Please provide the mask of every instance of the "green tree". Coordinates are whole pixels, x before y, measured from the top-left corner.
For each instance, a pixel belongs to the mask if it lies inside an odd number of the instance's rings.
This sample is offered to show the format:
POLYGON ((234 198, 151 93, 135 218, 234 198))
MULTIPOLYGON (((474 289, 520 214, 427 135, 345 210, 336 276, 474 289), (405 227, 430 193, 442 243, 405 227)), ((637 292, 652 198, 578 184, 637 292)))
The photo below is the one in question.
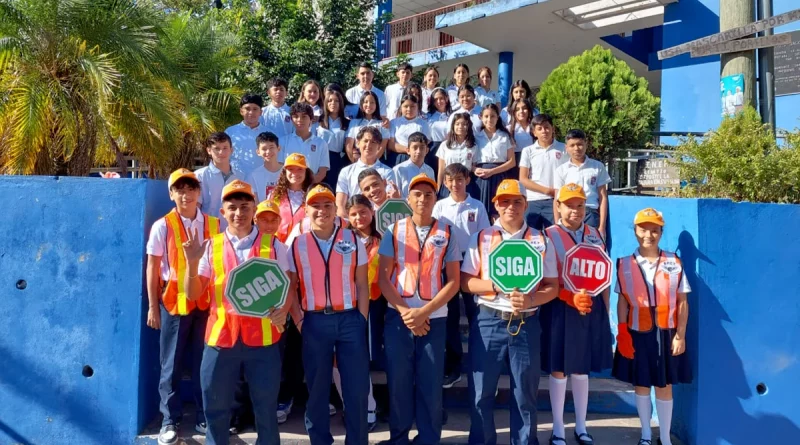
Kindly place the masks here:
POLYGON ((572 57, 553 71, 541 85, 537 98, 540 111, 553 116, 559 136, 563 136, 568 130, 578 128, 585 131, 589 140, 589 156, 605 161, 609 160, 622 150, 644 146, 651 138, 651 134, 656 128, 660 102, 649 90, 647 81, 639 76, 624 62, 615 58, 610 51, 598 45, 578 56, 572 57))

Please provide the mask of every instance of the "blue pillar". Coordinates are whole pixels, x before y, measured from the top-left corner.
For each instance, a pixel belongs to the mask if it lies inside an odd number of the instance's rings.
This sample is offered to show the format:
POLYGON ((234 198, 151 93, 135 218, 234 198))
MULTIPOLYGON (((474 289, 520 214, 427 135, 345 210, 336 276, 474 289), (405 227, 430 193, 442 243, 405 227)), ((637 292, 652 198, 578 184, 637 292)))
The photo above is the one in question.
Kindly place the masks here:
POLYGON ((513 67, 513 62, 514 52, 500 52, 499 55, 498 80, 498 91, 500 95, 501 103, 502 107, 507 106, 509 100, 510 88, 512 83, 513 67))
MULTIPOLYGON (((387 23, 380 27, 380 31, 376 34, 375 49, 375 61, 376 63, 389 56, 390 54, 390 48, 391 36, 390 25, 387 23)), ((377 0, 376 24, 377 23, 382 20, 385 14, 392 14, 392 0, 377 0)))

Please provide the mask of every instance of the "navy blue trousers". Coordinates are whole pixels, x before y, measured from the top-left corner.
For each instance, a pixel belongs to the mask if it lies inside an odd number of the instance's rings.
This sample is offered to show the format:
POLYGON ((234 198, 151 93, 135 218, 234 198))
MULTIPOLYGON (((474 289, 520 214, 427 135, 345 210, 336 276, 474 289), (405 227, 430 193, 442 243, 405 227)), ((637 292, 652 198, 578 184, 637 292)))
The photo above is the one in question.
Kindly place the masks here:
POLYGON ((201 362, 203 353, 204 337, 208 315, 207 311, 194 310, 185 316, 171 315, 161 304, 160 355, 160 362, 161 368, 159 384, 159 390, 160 402, 159 409, 163 416, 162 426, 179 424, 182 417, 182 405, 180 391, 180 382, 187 363, 191 372, 193 393, 196 405, 196 423, 204 422, 200 374, 201 362))

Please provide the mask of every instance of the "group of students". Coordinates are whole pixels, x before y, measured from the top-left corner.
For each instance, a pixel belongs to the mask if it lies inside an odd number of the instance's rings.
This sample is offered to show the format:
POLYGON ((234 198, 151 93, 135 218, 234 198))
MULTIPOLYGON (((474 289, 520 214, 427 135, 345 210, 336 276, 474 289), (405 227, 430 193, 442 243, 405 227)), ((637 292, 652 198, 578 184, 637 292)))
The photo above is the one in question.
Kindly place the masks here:
POLYGON ((305 425, 312 444, 332 444, 330 387, 335 382, 345 409, 346 443, 364 444, 377 419, 369 368, 386 370, 391 444, 409 443, 409 430, 416 423, 418 444, 438 444, 442 428, 442 390, 460 381, 462 352, 459 325, 462 301, 469 324, 468 385, 472 401, 469 443, 496 443, 493 409, 500 374, 509 369, 513 399, 510 414, 512 443, 537 443, 536 397, 541 373, 548 373, 553 418, 552 445, 566 445, 563 415, 568 377, 571 381, 576 415, 575 440, 582 445, 594 443, 586 428, 590 373, 612 368, 614 376, 635 386, 642 427, 640 445, 652 445, 650 391, 654 386, 661 433, 658 443, 670 445, 671 385, 692 380, 684 350, 689 286, 677 256, 658 247, 665 221, 655 209, 643 209, 633 220, 639 249, 617 262, 619 332, 613 357, 608 291, 596 297, 564 290, 559 271, 566 252, 579 242, 605 246, 608 174, 603 164, 586 157, 586 137, 579 129, 567 132, 564 144, 555 140, 552 118, 534 113, 525 81, 514 83, 511 106, 500 111, 489 88, 492 70, 482 69, 477 100, 466 66, 457 66, 452 87, 438 89, 435 67, 425 73, 426 85, 413 95, 409 66, 398 69, 398 82, 383 93, 371 86, 372 70, 366 63, 358 71, 359 84, 345 93, 330 84, 322 96, 315 81, 307 82, 297 103, 287 107, 285 81, 272 80, 269 90, 270 103, 265 108, 259 95, 245 95, 241 102, 242 123, 209 137, 205 145, 212 162, 195 172, 180 168, 169 177, 168 189, 175 208, 152 226, 147 249, 148 326, 161 330, 160 444, 176 443, 182 412, 178 384, 184 368, 191 368, 197 406, 195 426, 209 444, 227 444, 237 418, 250 405, 260 444, 278 444, 278 426, 290 413, 294 398, 307 388, 305 425), (288 303, 263 319, 238 315, 224 295, 229 273, 250 257, 274 258, 290 278, 288 303), (501 292, 489 278, 489 253, 504 239, 525 239, 544 256, 543 280, 529 294, 501 292), (396 221, 381 234, 376 230, 375 211, 390 198, 406 198, 413 215, 396 221), (427 119, 417 116, 417 103, 427 102, 427 119), (353 120, 348 120, 347 104, 359 103, 353 120), (386 124, 380 109, 400 115, 386 124), (191 366, 183 365, 185 353, 191 352, 191 366), (455 94, 460 102, 456 112, 450 102, 455 94))

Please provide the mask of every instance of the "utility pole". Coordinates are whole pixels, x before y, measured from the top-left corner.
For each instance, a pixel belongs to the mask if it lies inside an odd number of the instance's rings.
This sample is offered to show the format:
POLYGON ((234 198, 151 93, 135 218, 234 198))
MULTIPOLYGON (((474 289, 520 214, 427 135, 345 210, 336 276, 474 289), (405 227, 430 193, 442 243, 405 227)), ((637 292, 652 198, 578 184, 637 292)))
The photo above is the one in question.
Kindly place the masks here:
MULTIPOLYGON (((751 51, 723 54, 721 56, 721 78, 731 75, 744 74, 744 103, 756 107, 756 74, 755 51, 751 51)), ((751 23, 755 21, 754 0, 720 0, 720 32, 751 23)))
MULTIPOLYGON (((774 69, 774 50, 771 48, 762 48, 758 50, 758 59, 759 111, 763 122, 769 125, 774 133, 776 129, 775 106, 774 69)), ((759 20, 765 19, 773 15, 772 0, 757 0, 758 16, 759 20)), ((773 29, 771 28, 759 34, 763 36, 773 35, 773 29)))

